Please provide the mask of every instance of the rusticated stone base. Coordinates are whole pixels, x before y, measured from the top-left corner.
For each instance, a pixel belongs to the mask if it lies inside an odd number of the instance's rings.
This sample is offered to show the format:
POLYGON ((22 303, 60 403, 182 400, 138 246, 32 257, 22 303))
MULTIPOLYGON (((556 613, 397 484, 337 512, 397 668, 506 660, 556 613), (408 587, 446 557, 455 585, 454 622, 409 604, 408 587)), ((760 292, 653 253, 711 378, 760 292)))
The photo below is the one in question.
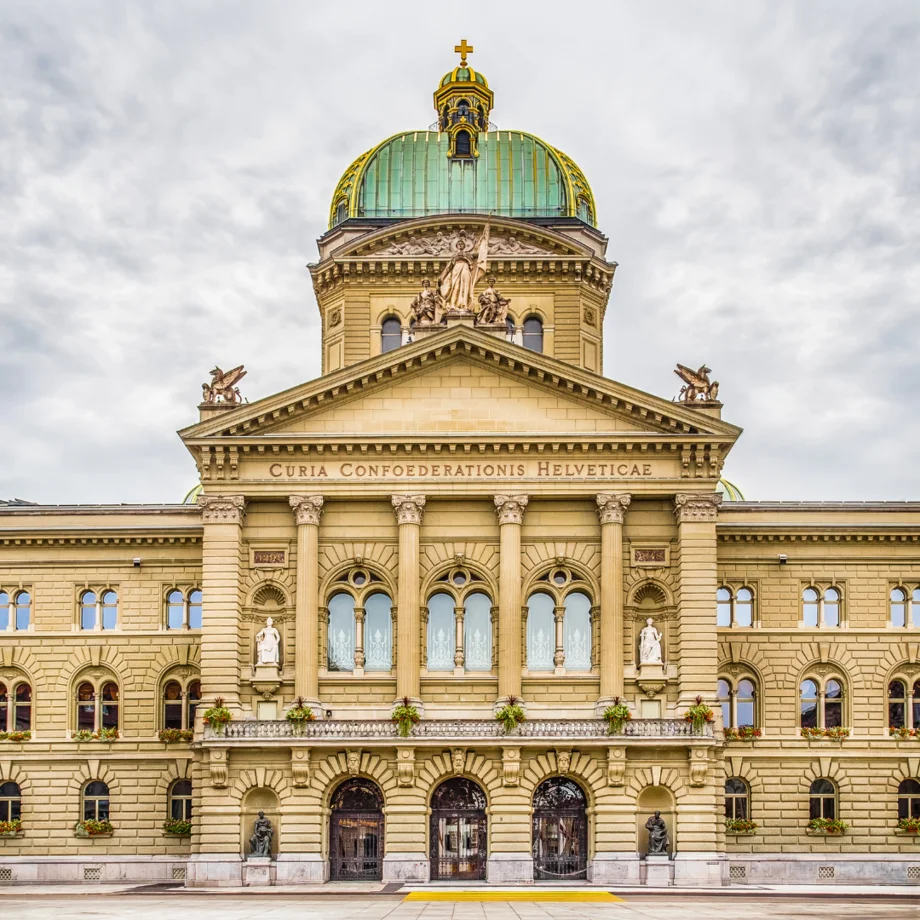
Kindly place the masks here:
POLYGON ((317 854, 283 853, 276 857, 274 869, 276 885, 304 884, 316 884, 328 881, 329 877, 329 861, 317 854))
POLYGON ((533 858, 529 852, 523 853, 500 853, 489 855, 487 863, 487 879, 490 884, 534 884, 534 867, 533 858))
POLYGON ((383 861, 382 881, 387 882, 428 882, 430 877, 430 862, 428 856, 423 853, 398 853, 385 855, 383 861))
POLYGON ((243 884, 242 865, 242 859, 238 856, 223 854, 197 854, 190 857, 187 866, 186 887, 239 887, 243 884))

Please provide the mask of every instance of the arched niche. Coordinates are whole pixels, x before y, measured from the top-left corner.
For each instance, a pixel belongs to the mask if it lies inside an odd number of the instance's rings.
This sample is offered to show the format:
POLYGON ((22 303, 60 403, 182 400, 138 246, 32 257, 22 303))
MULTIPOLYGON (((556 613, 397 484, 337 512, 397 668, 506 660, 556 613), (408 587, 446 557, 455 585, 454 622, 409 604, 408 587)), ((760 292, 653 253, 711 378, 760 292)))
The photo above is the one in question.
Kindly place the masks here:
POLYGON ((637 800, 637 850, 641 856, 646 856, 648 849, 648 832, 645 826, 649 818, 653 816, 655 811, 659 811, 667 826, 669 841, 669 855, 673 855, 676 850, 676 811, 674 798, 670 790, 663 786, 646 786, 640 793, 637 800))
POLYGON ((272 858, 276 858, 279 852, 281 836, 280 807, 278 796, 274 791, 266 787, 256 787, 249 790, 243 798, 241 810, 241 851, 244 859, 250 855, 250 838, 253 833, 254 824, 261 810, 271 822, 274 832, 272 840, 272 858))

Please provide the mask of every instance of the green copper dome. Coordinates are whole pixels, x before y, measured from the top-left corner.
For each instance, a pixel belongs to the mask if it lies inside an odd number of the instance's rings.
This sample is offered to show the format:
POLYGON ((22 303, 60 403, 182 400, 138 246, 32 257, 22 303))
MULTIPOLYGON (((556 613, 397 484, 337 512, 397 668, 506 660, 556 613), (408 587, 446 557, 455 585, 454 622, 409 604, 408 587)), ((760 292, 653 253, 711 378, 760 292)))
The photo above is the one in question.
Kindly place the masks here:
POLYGON ((451 83, 477 83, 488 88, 488 83, 484 75, 469 66, 464 64, 445 74, 440 83, 441 88, 451 83))
POLYGON ((332 199, 329 228, 349 218, 377 218, 406 219, 444 213, 479 213, 521 218, 546 217, 576 217, 596 227, 596 210, 593 195, 583 172, 569 157, 533 135, 518 131, 489 131, 476 134, 476 156, 452 158, 449 133, 430 130, 406 132, 392 136, 357 159, 342 176, 332 199))

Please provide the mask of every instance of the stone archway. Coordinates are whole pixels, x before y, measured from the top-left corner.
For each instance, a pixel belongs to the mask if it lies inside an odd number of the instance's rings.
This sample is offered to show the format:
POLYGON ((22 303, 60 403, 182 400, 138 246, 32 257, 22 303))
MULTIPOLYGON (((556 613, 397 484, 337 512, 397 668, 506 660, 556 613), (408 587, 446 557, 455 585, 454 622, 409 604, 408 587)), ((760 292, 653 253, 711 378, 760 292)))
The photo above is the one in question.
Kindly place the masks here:
POLYGON ((484 880, 486 876, 487 838, 486 796, 482 788, 473 781, 460 776, 443 781, 436 789, 431 800, 430 835, 430 880, 484 880))
POLYGON ((361 777, 345 780, 334 792, 330 802, 330 880, 380 880, 382 875, 384 836, 383 796, 377 784, 361 777))

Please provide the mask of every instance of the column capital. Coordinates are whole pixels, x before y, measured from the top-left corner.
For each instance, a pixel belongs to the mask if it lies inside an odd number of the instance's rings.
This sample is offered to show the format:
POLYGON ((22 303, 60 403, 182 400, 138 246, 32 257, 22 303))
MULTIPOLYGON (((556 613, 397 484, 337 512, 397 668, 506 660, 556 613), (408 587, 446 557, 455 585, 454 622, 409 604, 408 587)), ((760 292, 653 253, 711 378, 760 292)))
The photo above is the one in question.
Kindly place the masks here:
POLYGON ((324 502, 323 496, 319 495, 303 496, 295 495, 289 497, 289 503, 293 512, 296 525, 319 525, 324 502))
POLYGON ((523 521, 524 512, 529 501, 528 496, 523 494, 513 495, 498 494, 493 497, 499 524, 506 524, 510 523, 521 525, 523 521))
POLYGON ((392 504, 396 511, 397 521, 399 525, 410 523, 420 525, 422 521, 426 499, 424 495, 417 494, 413 495, 391 495, 392 504))
POLYGON ((197 500, 202 516, 202 523, 207 524, 218 523, 241 524, 244 518, 246 501, 243 495, 214 495, 200 494, 197 500))
POLYGON ((598 518, 601 524, 615 523, 622 524, 628 507, 631 501, 631 495, 627 493, 601 493, 596 496, 598 518))
POLYGON ((674 499, 674 512, 678 522, 716 522, 718 510, 723 498, 720 493, 676 493, 674 499))

